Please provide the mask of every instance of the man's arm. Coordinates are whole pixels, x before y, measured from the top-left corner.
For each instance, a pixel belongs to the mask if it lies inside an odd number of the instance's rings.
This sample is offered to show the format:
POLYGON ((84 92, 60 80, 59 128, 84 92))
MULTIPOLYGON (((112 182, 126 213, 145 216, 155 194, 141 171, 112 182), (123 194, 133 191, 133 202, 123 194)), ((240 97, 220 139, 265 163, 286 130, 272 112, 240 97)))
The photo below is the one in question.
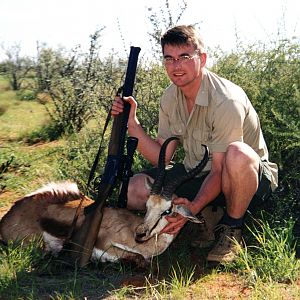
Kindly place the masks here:
MULTIPOLYGON (((225 153, 219 153, 212 153, 212 167, 210 172, 203 183, 201 187, 194 200, 190 201, 185 198, 177 198, 173 200, 173 203, 179 205, 184 205, 195 215, 201 211, 205 206, 211 202, 221 193, 222 189, 221 185, 222 181, 222 166, 225 155, 225 153)), ((188 220, 182 216, 178 214, 174 216, 166 217, 169 223, 160 233, 177 234, 188 220)))
MULTIPOLYGON (((142 127, 136 115, 137 103, 133 97, 123 97, 123 100, 128 102, 131 106, 128 122, 128 132, 130 136, 135 137, 139 140, 137 149, 143 156, 146 159, 153 165, 157 165, 160 149, 165 139, 158 138, 155 140, 148 136, 142 127)), ((119 113, 123 111, 123 102, 120 97, 116 97, 113 103, 112 108, 112 115, 115 116, 119 114, 119 113)), ((168 146, 166 153, 166 164, 170 161, 176 149, 177 145, 177 141, 172 141, 168 146)))
POLYGON ((210 173, 208 174, 201 187, 195 198, 192 202, 192 208, 191 212, 195 214, 199 213, 203 208, 217 197, 221 193, 222 189, 222 166, 224 159, 226 153, 217 152, 212 154, 212 165, 210 173))

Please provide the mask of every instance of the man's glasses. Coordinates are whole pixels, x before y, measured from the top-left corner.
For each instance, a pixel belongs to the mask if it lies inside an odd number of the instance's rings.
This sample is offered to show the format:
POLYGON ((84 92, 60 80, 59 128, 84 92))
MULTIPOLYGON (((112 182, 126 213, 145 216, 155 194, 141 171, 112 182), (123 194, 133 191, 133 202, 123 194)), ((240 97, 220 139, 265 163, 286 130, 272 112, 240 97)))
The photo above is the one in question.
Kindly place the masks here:
POLYGON ((188 62, 198 55, 199 54, 199 50, 196 50, 194 54, 192 55, 183 55, 178 58, 174 58, 169 56, 163 58, 163 61, 164 65, 168 66, 172 65, 176 62, 183 64, 188 62))

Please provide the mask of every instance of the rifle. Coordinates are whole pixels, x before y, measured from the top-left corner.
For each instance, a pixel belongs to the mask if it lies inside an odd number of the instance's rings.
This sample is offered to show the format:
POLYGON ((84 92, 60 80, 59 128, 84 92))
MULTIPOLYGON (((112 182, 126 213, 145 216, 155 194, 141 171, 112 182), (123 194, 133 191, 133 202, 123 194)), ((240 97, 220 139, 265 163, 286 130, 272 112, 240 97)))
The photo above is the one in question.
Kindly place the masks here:
POLYGON ((133 159, 134 153, 137 147, 138 143, 138 139, 135 137, 128 137, 126 147, 127 151, 127 155, 124 155, 123 163, 121 168, 120 169, 120 176, 119 178, 121 183, 119 191, 119 195, 117 203, 117 207, 122 208, 126 208, 127 206, 127 194, 129 181, 130 179, 133 175, 132 169, 133 159))
MULTIPOLYGON (((132 159, 124 166, 122 162, 124 159, 124 150, 127 128, 128 119, 130 110, 130 104, 125 102, 123 112, 118 115, 114 119, 108 149, 108 154, 104 170, 98 189, 98 194, 96 200, 85 212, 86 214, 85 219, 79 230, 75 232, 71 238, 70 245, 71 257, 74 261, 79 263, 79 267, 85 266, 88 262, 91 256, 95 242, 97 238, 103 216, 102 211, 106 200, 111 194, 123 169, 127 169, 127 174, 124 179, 126 184, 122 184, 122 194, 121 199, 119 196, 118 205, 124 207, 127 201, 125 188, 127 188, 129 179, 130 172, 127 167, 131 167, 132 159)), ((140 48, 131 46, 124 83, 122 96, 132 96, 138 58, 140 48)), ((137 138, 129 138, 133 141, 127 147, 127 156, 133 155, 137 144, 137 138)))

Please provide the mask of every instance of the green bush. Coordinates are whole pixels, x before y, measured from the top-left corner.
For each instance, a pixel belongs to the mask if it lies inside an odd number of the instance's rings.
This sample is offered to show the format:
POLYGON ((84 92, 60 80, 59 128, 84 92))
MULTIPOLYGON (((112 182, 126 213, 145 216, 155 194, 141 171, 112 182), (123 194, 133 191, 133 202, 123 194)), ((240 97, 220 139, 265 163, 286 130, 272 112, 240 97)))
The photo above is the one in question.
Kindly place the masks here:
POLYGON ((36 98, 36 92, 32 90, 22 89, 17 92, 17 97, 21 100, 35 100, 36 98))
POLYGON ((246 92, 250 100, 253 104, 259 116, 263 132, 268 148, 270 155, 270 160, 278 164, 279 168, 279 181, 280 185, 273 197, 273 207, 271 207, 277 220, 282 220, 289 216, 298 217, 299 207, 298 200, 300 196, 300 95, 300 45, 292 40, 279 40, 267 45, 260 43, 253 45, 240 47, 234 52, 227 54, 217 51, 214 54, 216 62, 212 68, 213 71, 241 86, 246 92), (285 208, 281 210, 281 206, 285 208))
MULTIPOLYGON (((80 133, 69 136, 67 144, 64 154, 61 158, 59 164, 59 171, 62 178, 67 178, 76 182, 81 190, 89 195, 90 192, 87 188, 87 182, 89 177, 89 173, 92 166, 97 153, 101 138, 100 134, 100 130, 94 129, 84 128, 80 133)), ((103 149, 96 172, 95 177, 96 180, 102 174, 105 161, 107 153, 106 149, 108 143, 106 139, 104 139, 103 144, 103 149)), ((93 185, 91 189, 95 192, 93 185)))
POLYGON ((48 124, 44 125, 40 128, 31 132, 32 133, 27 134, 23 139, 26 143, 30 144, 34 144, 43 141, 43 142, 48 141, 53 141, 59 139, 62 135, 63 130, 60 128, 60 124, 54 123, 55 122, 51 122, 48 124))

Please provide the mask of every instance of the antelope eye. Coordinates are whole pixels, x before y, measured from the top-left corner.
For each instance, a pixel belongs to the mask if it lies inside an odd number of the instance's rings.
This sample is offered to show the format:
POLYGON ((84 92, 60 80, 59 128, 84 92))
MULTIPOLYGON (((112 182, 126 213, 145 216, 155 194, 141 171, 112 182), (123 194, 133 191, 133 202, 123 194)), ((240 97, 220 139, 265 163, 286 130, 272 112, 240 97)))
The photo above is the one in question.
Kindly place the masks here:
POLYGON ((170 209, 168 209, 164 211, 161 215, 162 216, 168 215, 171 214, 172 210, 170 209))

